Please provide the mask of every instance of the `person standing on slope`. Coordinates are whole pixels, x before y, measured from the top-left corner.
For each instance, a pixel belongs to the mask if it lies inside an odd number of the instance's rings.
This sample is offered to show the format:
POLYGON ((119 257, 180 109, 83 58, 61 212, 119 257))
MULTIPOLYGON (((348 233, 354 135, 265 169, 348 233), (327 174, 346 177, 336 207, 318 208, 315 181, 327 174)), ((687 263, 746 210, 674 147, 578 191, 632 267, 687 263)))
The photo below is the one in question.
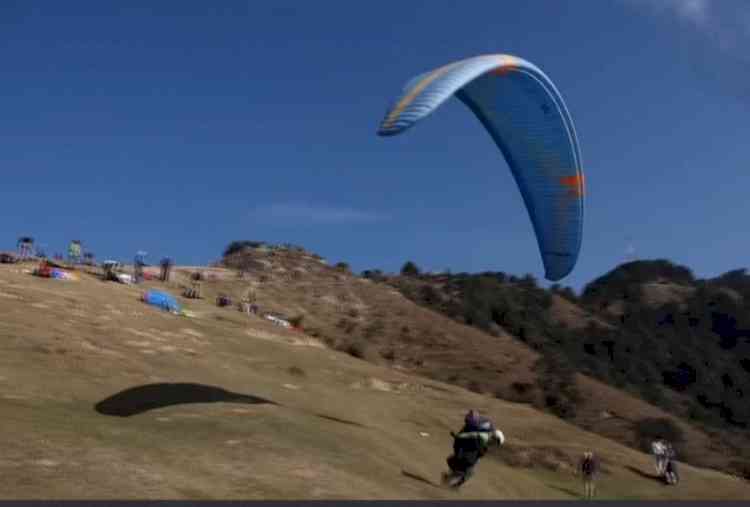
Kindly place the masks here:
POLYGON ((665 471, 664 476, 665 482, 669 485, 675 485, 679 482, 679 478, 676 461, 672 459, 668 459, 665 466, 665 471))
POLYGON ((658 476, 661 477, 665 474, 665 467, 667 459, 667 446, 661 438, 659 438, 652 443, 652 453, 654 454, 656 462, 656 471, 658 476))
POLYGON ((671 485, 675 485, 679 480, 676 461, 676 453, 671 443, 666 443, 665 460, 663 476, 667 484, 671 485))
POLYGON ((595 481, 598 474, 599 464, 592 451, 589 451, 584 453, 583 457, 580 462, 578 471, 580 472, 583 479, 584 487, 584 495, 586 499, 593 499, 595 492, 595 481))

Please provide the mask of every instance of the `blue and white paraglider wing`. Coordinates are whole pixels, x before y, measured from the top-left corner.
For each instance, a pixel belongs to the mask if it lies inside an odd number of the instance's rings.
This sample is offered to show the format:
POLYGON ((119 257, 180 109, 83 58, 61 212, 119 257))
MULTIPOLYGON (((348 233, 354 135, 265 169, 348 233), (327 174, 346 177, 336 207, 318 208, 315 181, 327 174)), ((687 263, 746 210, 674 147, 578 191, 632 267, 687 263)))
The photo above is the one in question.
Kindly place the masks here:
POLYGON ((571 272, 577 261, 582 241, 584 202, 584 177, 579 146, 572 120, 561 96, 551 81, 539 68, 520 58, 508 55, 486 55, 455 62, 411 79, 389 110, 378 131, 382 137, 400 134, 425 117, 454 95, 471 110, 484 126, 502 153, 518 185, 533 225, 548 280, 560 280, 571 272))

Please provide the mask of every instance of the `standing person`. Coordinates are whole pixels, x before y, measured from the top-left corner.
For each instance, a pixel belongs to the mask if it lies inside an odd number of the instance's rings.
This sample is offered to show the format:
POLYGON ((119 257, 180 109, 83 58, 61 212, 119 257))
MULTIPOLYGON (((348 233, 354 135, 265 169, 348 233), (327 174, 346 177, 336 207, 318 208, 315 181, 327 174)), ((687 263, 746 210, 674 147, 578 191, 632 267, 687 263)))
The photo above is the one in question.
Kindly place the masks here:
POLYGON ((193 277, 195 290, 196 290, 197 298, 200 299, 202 298, 201 291, 202 287, 202 283, 204 279, 204 276, 202 272, 199 271, 194 273, 193 277))
POLYGON ((675 485, 679 482, 679 478, 676 461, 671 457, 668 456, 665 467, 664 478, 666 483, 670 485, 675 485))
POLYGON ((667 484, 676 484, 678 481, 678 475, 676 463, 676 452, 671 442, 665 442, 665 456, 663 470, 663 475, 667 484))
POLYGON ((251 315, 252 304, 254 301, 254 294, 251 288, 250 288, 245 291, 241 300, 240 305, 241 311, 247 315, 251 315))
POLYGON ((598 472, 598 461, 592 452, 590 451, 584 453, 583 457, 580 462, 578 471, 581 473, 584 485, 584 494, 586 499, 592 499, 595 495, 595 482, 598 472))
POLYGON ((144 271, 143 269, 145 265, 145 252, 139 251, 136 255, 134 259, 134 280, 136 284, 142 283, 144 279, 144 271))
POLYGON ((671 442, 667 442, 665 445, 665 451, 666 459, 668 460, 672 460, 676 459, 676 452, 671 442))
POLYGON ((173 261, 170 257, 165 257, 160 261, 161 271, 160 280, 165 283, 170 281, 171 272, 173 265, 173 261))
POLYGON ((667 447, 664 442, 661 438, 657 438, 652 444, 652 451, 655 457, 656 463, 656 470, 658 477, 664 476, 667 454, 667 447))

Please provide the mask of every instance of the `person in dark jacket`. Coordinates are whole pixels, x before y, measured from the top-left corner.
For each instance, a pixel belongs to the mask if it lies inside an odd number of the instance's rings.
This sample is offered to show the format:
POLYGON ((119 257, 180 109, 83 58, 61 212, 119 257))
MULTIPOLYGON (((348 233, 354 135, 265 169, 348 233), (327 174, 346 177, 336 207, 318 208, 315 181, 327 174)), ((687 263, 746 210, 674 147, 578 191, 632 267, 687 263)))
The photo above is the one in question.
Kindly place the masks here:
POLYGON ((665 482, 669 485, 676 485, 679 481, 679 476, 676 461, 672 458, 670 456, 667 460, 665 467, 664 476, 665 482))
POLYGON ((583 457, 580 462, 578 470, 583 478, 584 486, 584 495, 586 499, 592 499, 595 495, 595 483, 599 470, 599 465, 598 460, 591 451, 589 451, 584 453, 583 457))
POLYGON ((453 453, 446 461, 450 469, 450 473, 444 473, 442 478, 443 484, 447 485, 452 488, 458 488, 466 482, 473 474, 474 467, 485 454, 492 443, 498 446, 503 445, 505 438, 502 432, 496 429, 490 420, 482 417, 474 410, 470 410, 465 416, 464 425, 459 433, 450 432, 454 439, 453 453))
POLYGON ((161 282, 169 282, 170 280, 171 271, 173 266, 173 260, 168 257, 164 257, 160 262, 161 269, 160 278, 161 282))

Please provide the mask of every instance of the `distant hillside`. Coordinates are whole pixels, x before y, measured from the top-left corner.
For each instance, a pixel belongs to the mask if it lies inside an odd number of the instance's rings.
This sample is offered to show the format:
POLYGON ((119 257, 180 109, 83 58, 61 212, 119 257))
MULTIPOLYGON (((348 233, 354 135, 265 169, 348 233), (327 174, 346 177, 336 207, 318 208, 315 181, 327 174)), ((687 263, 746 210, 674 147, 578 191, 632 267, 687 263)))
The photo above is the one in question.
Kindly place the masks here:
MULTIPOLYGON (((408 268, 405 275, 389 276, 373 269, 356 277, 344 262, 332 266, 301 247, 258 245, 247 246, 229 253, 223 264, 241 273, 263 293, 264 300, 277 302, 279 311, 301 319, 304 329, 330 346, 374 363, 415 373, 508 400, 527 403, 630 446, 642 448, 655 426, 681 439, 681 456, 693 463, 747 475, 750 458, 742 424, 743 407, 732 410, 733 420, 724 417, 728 412, 701 402, 699 386, 711 387, 711 380, 701 378, 690 391, 676 388, 673 380, 680 378, 683 345, 669 343, 678 337, 674 332, 667 340, 651 331, 665 332, 657 319, 667 304, 699 304, 699 287, 737 300, 744 279, 734 274, 731 286, 717 281, 696 282, 688 270, 660 261, 625 265, 593 282, 580 298, 569 288, 554 287, 549 291, 539 288, 533 276, 517 277, 501 273, 461 274, 420 274, 416 265, 408 268)), ((714 365, 731 366, 731 357, 706 341, 714 365)), ((734 372, 732 382, 745 381, 734 372)))
MULTIPOLYGON (((602 403, 588 399, 570 379, 572 372, 590 377, 661 408, 709 434, 728 456, 720 460, 710 458, 713 464, 750 476, 750 440, 747 433, 750 415, 750 277, 741 269, 710 280, 697 280, 689 269, 664 260, 625 263, 587 285, 579 298, 569 289, 554 287, 549 291, 539 288, 531 275, 521 278, 499 273, 425 275, 416 273, 392 278, 387 281, 414 302, 440 312, 456 321, 479 328, 493 335, 503 330, 541 355, 540 366, 547 376, 539 378, 537 397, 529 388, 522 394, 539 406, 539 393, 543 399, 541 406, 560 416, 584 424, 578 412, 602 403)), ((638 426, 631 423, 631 432, 619 430, 622 441, 633 441, 638 426)), ((706 462, 708 454, 696 449, 690 459, 706 462)))

